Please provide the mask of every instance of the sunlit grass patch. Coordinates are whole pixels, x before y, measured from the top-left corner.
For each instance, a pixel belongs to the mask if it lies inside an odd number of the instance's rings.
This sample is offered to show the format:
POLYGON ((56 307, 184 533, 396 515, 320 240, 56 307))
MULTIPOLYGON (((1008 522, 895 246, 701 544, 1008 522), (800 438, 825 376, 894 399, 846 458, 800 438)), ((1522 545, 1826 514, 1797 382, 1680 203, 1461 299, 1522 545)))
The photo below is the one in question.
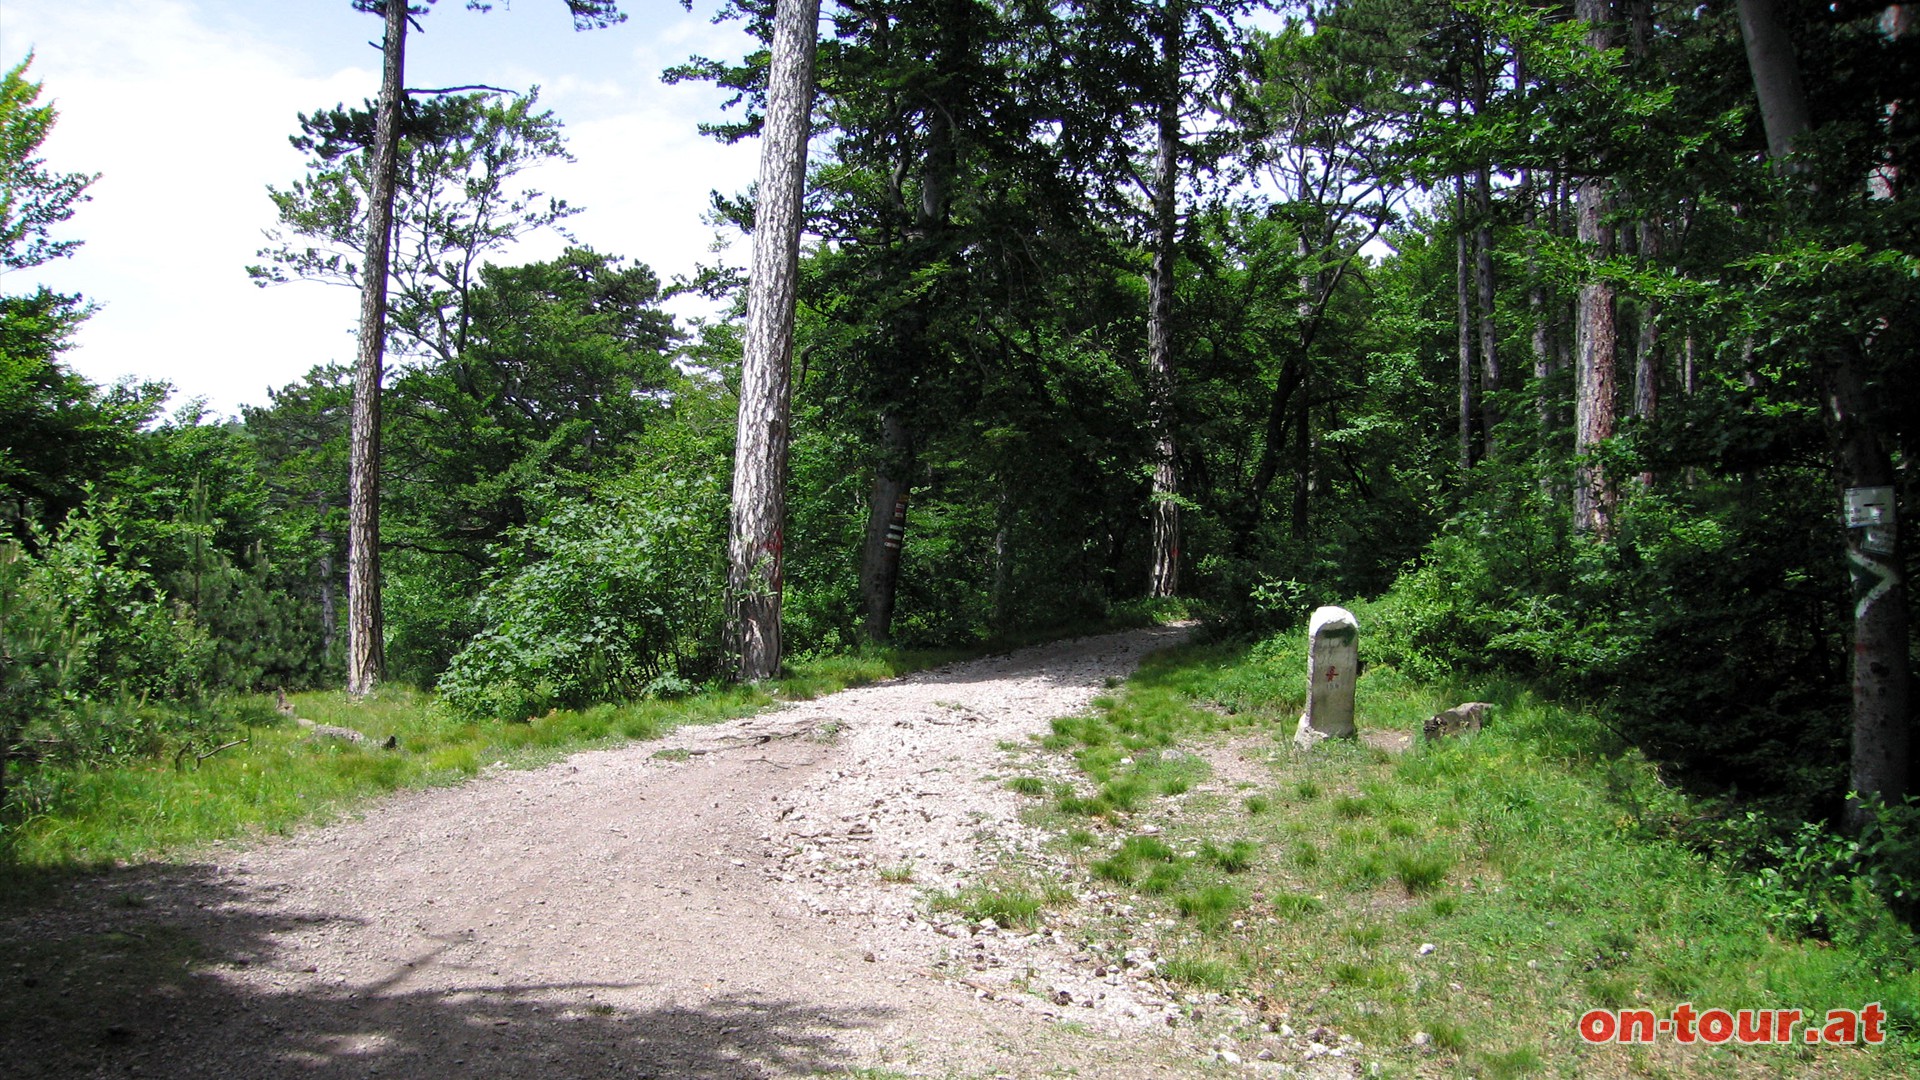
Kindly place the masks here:
POLYGON ((1049 907, 1071 903, 1072 893, 1057 883, 1038 883, 1010 878, 996 878, 972 884, 959 890, 934 892, 928 895, 928 905, 931 911, 956 913, 976 922, 991 920, 1000 927, 1035 928, 1040 924, 1042 912, 1049 907))
POLYGON ((1402 730, 1463 699, 1496 701, 1498 722, 1473 741, 1436 744, 1396 758, 1341 744, 1278 762, 1272 789, 1237 799, 1162 800, 1156 791, 1119 816, 1099 793, 1151 753, 1164 762, 1225 725, 1265 722, 1284 740, 1297 713, 1240 699, 1239 715, 1183 718, 1163 700, 1144 710, 1138 702, 1173 687, 1201 705, 1274 684, 1251 657, 1216 646, 1158 656, 1100 712, 1054 729, 1082 770, 1081 797, 1096 814, 1158 827, 1164 861, 1121 846, 1081 865, 1125 901, 1113 930, 1128 948, 1156 948, 1169 982, 1255 1001, 1286 1002, 1312 1020, 1364 1041, 1385 1075, 1920 1075, 1920 952, 1913 934, 1866 901, 1842 941, 1810 942, 1778 937, 1750 884, 1669 838, 1669 824, 1689 806, 1588 717, 1542 705, 1508 685, 1426 688, 1377 670, 1361 676, 1361 725, 1376 707, 1402 730), (1735 1051, 1703 1046, 1652 1056, 1580 1043, 1570 1020, 1591 1007, 1670 1009, 1680 1001, 1710 999, 1793 1008, 1805 1001, 1882 1001, 1900 1032, 1886 1047, 1735 1051))

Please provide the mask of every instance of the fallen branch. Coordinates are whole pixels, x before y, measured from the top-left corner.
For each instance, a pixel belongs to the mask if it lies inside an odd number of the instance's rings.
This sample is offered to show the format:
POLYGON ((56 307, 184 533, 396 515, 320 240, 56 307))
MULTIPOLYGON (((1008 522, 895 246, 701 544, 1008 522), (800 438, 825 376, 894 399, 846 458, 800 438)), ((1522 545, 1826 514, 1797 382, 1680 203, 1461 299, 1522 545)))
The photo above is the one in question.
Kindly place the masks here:
MULTIPOLYGON (((220 745, 204 753, 194 753, 196 764, 204 761, 227 749, 250 742, 250 737, 231 741, 220 745)), ((182 771, 184 759, 189 753, 193 753, 192 746, 184 746, 176 753, 175 762, 176 771, 182 771)))

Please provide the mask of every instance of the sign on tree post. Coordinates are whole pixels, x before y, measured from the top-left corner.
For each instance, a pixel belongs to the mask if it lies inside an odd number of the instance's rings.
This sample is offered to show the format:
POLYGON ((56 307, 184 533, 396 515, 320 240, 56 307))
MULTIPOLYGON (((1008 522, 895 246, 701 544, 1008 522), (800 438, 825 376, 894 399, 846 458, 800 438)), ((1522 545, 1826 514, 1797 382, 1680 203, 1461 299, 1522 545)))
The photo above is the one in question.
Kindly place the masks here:
POLYGON ((1294 741, 1297 748, 1307 750, 1326 738, 1352 738, 1356 736, 1354 700, 1358 666, 1357 621, 1351 613, 1340 607, 1326 606, 1315 610, 1309 625, 1308 672, 1309 684, 1305 711, 1301 717, 1294 741))

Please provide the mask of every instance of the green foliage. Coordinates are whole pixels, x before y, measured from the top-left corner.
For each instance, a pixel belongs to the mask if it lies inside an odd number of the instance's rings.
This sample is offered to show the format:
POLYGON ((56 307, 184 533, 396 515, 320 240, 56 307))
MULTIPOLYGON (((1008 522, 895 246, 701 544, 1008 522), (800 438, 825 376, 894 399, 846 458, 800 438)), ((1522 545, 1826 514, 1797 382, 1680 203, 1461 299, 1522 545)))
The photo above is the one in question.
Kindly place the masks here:
POLYGON ((35 156, 58 118, 53 105, 37 105, 42 85, 25 78, 33 59, 31 54, 0 77, 0 193, 0 267, 13 271, 30 268, 70 254, 80 241, 53 239, 48 229, 71 218, 77 203, 88 200, 85 191, 98 176, 49 172, 44 160, 35 156))
POLYGON ((555 707, 630 700, 652 693, 677 693, 712 671, 723 573, 719 560, 725 529, 724 481, 698 442, 682 432, 662 439, 647 466, 600 488, 591 500, 556 497, 535 522, 513 533, 500 570, 474 608, 482 628, 451 663, 439 686, 448 703, 465 714, 519 720, 555 707))

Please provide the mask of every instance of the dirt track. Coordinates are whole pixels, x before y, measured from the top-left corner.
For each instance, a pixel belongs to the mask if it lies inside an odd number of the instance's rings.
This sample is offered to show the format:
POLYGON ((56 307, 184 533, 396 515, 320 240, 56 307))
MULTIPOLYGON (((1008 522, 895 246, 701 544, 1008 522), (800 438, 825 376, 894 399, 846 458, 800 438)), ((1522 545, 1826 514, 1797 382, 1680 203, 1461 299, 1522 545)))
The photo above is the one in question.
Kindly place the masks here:
MULTIPOLYGON (((1018 934, 925 914, 924 890, 973 882, 1013 854, 1047 865, 1000 777, 1006 741, 1022 742, 1184 631, 1160 628, 1061 643, 932 671, 648 743, 585 753, 537 771, 493 771, 468 784, 385 800, 362 818, 188 865, 164 864, 116 879, 67 917, 190 935, 208 958, 193 977, 144 993, 138 1014, 114 1022, 89 1069, 103 1075, 278 1077, 798 1077, 855 1069, 942 1076, 1173 1076, 1222 1068, 1165 1022, 1175 1006, 1065 933, 1018 934)), ((75 1061, 34 1055, 32 1032, 0 1039, 0 1072, 71 1076, 75 1061)))

